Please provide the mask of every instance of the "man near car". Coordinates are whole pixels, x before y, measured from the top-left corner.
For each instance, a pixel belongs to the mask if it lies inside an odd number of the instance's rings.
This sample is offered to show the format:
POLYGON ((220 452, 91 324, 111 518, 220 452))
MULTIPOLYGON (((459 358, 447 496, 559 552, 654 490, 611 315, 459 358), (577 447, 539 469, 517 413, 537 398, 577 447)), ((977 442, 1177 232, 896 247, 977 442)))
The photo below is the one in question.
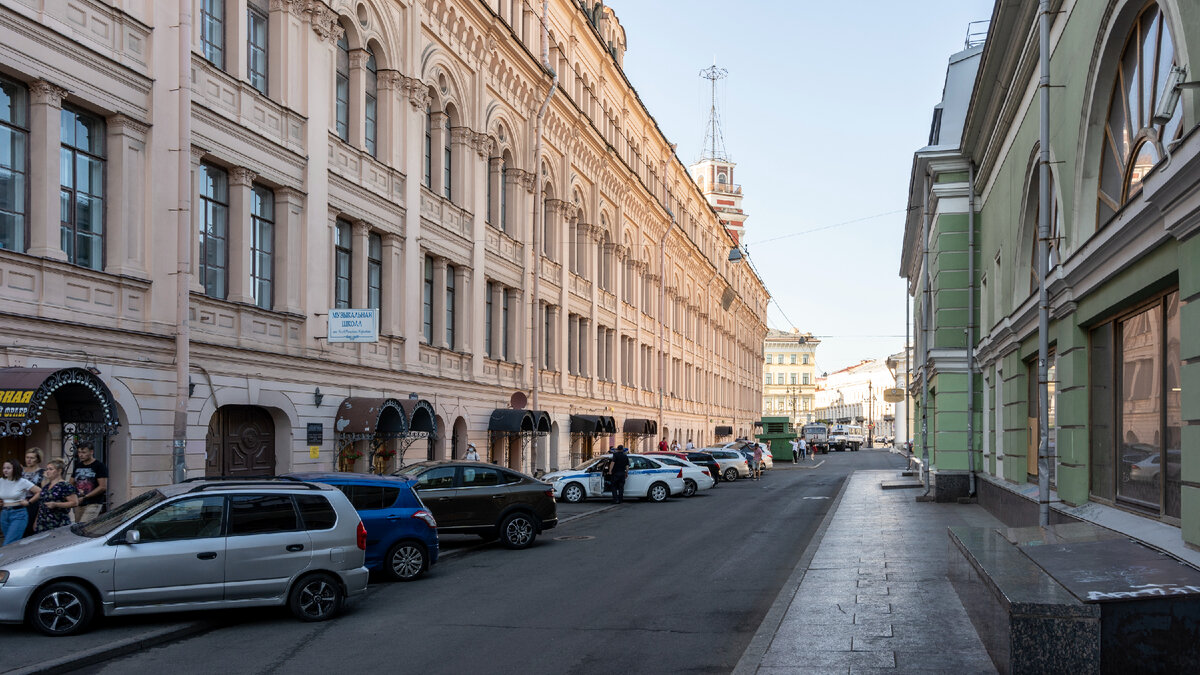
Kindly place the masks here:
POLYGON ((94 450, 92 441, 82 440, 76 444, 76 463, 72 477, 81 502, 75 511, 75 522, 82 523, 95 519, 100 513, 105 503, 108 479, 108 472, 106 466, 94 457, 94 450))
POLYGON ((762 458, 763 454, 761 444, 755 443, 753 450, 753 465, 751 468, 753 479, 757 481, 761 475, 762 458))
POLYGON ((618 445, 607 468, 611 484, 612 499, 613 503, 622 503, 625 483, 628 471, 629 463, 629 459, 623 445, 618 445))

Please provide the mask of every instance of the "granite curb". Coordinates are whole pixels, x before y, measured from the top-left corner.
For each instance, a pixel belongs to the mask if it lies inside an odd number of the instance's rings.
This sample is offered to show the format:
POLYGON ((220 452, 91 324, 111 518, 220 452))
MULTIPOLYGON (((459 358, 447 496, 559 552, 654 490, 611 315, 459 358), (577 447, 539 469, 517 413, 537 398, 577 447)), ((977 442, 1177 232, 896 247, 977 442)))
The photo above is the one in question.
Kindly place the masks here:
POLYGON ((112 643, 83 650, 73 654, 63 656, 37 664, 4 671, 0 671, 0 675, 47 675, 70 672, 74 670, 165 643, 197 635, 219 627, 217 623, 205 620, 156 628, 140 635, 116 641, 112 643))

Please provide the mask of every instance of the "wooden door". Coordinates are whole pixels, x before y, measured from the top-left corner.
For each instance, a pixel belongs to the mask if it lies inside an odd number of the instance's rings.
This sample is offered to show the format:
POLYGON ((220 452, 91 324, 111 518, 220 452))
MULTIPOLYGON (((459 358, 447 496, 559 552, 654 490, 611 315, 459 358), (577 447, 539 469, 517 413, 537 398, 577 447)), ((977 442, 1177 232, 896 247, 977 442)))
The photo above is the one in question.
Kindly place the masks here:
POLYGON ((258 476, 275 475, 274 423, 270 416, 264 409, 253 406, 223 406, 212 416, 206 440, 206 476, 258 476))

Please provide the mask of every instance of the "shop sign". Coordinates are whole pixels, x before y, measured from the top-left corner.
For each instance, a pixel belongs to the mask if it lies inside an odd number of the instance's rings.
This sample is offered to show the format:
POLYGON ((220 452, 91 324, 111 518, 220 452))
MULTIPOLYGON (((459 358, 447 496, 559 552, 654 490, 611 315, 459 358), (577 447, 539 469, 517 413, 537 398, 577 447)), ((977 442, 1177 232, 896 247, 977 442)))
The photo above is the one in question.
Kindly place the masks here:
POLYGON ((36 389, 2 389, 0 392, 0 417, 7 418, 23 418, 27 416, 30 401, 36 389))
POLYGON ((330 309, 328 317, 328 342, 378 342, 378 309, 330 309))
POLYGON ((904 389, 898 388, 890 388, 884 390, 883 395, 884 401, 888 403, 898 403, 904 401, 905 397, 904 389))

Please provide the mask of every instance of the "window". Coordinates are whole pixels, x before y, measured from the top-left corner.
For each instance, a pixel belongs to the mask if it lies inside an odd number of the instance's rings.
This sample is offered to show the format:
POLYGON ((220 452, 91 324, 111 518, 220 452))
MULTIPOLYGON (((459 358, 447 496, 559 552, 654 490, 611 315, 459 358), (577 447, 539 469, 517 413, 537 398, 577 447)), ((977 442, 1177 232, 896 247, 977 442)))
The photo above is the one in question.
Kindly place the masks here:
POLYGON ((302 521, 306 530, 322 530, 331 529, 336 524, 337 518, 336 512, 325 496, 315 495, 295 495, 294 497, 301 516, 302 521))
POLYGON ((495 284, 489 280, 486 284, 485 299, 484 354, 490 358, 494 358, 492 336, 494 307, 493 306, 493 297, 495 284))
POLYGON ((399 497, 401 488, 397 487, 370 485, 338 485, 338 489, 346 495, 356 511, 369 510, 378 510, 392 508, 399 497))
POLYGON ((782 386, 785 382, 785 375, 782 373, 778 373, 776 383, 782 386))
POLYGON ((507 204, 508 198, 508 190, 507 167, 506 163, 502 160, 500 167, 500 202, 499 206, 500 214, 500 230, 507 233, 507 214, 508 208, 507 204))
POLYGON ((274 207, 274 193, 269 189, 256 185, 252 189, 251 217, 252 221, 251 266, 251 289, 254 305, 264 309, 273 309, 273 277, 274 207))
POLYGON ((432 344, 433 328, 432 330, 433 316, 433 259, 429 256, 425 256, 424 263, 423 304, 423 333, 424 339, 427 344, 432 344))
POLYGON ((225 65, 224 55, 225 37, 225 0, 201 0, 200 16, 201 32, 201 51, 204 58, 218 68, 224 69, 225 65))
POLYGON ((803 354, 802 357, 802 364, 806 365, 809 364, 809 355, 807 354, 803 354))
POLYGON ((798 384, 798 377, 797 373, 789 373, 789 384, 793 385, 798 384))
POLYGON ((552 310, 548 305, 542 305, 543 323, 542 331, 543 343, 543 357, 542 368, 548 370, 552 370, 552 339, 553 331, 552 310))
POLYGON ((1170 71, 1176 64, 1174 43, 1161 9, 1151 2, 1136 20, 1125 45, 1109 102, 1109 109, 1103 142, 1098 197, 1097 224, 1102 225, 1109 221, 1122 206, 1140 192, 1143 178, 1165 154, 1165 146, 1180 138, 1182 133, 1182 96, 1169 121, 1163 124, 1153 122, 1152 117, 1161 97, 1167 94, 1164 90, 1170 71))
POLYGON ((335 227, 335 288, 334 298, 335 308, 350 308, 352 299, 352 226, 347 220, 337 219, 335 227))
POLYGON ((456 335, 455 330, 456 296, 456 267, 447 264, 446 271, 446 290, 445 305, 446 339, 447 347, 454 349, 456 345, 455 339, 456 335))
POLYGON ((377 156, 377 118, 378 96, 378 84, 377 61, 374 53, 368 46, 365 79, 365 93, 364 132, 366 148, 369 154, 373 157, 377 156))
POLYGON ((0 78, 0 249, 24 252, 26 248, 28 177, 28 90, 23 85, 0 78))
POLYGON ((509 345, 510 309, 510 294, 506 289, 502 295, 502 310, 500 336, 501 340, 501 356, 505 361, 510 360, 509 345))
POLYGON ((1180 297, 1178 289, 1090 331, 1090 377, 1091 491, 1094 496, 1166 517, 1179 518, 1181 507, 1182 389, 1180 347, 1180 297))
POLYGON ((488 168, 488 174, 486 182, 485 207, 485 221, 488 225, 493 224, 493 209, 494 181, 496 178, 496 173, 492 168, 492 164, 489 159, 488 168))
POLYGON ((67 108, 61 110, 60 200, 61 245, 70 263, 92 269, 101 269, 103 265, 104 209, 104 148, 105 126, 100 118, 67 108))
POLYGON ((444 195, 447 200, 453 200, 452 177, 453 154, 452 149, 451 119, 449 114, 447 113, 444 120, 444 144, 443 191, 444 195))
POLYGON ((454 483, 454 476, 457 468, 451 466, 444 467, 436 467, 424 472, 417 477, 417 490, 453 488, 454 483))
POLYGON ((792 364, 796 364, 797 362, 797 355, 795 354, 791 354, 790 357, 790 363, 792 364))
POLYGON ((223 299, 227 297, 228 226, 229 205, 227 172, 219 168, 208 164, 200 164, 200 229, 199 274, 206 296, 223 299))
POLYGON ((808 373, 803 373, 802 376, 802 384, 807 385, 811 384, 810 379, 810 374, 808 373))
POLYGON ((485 487, 497 486, 508 482, 502 475, 500 471, 491 468, 469 467, 463 467, 462 484, 462 488, 485 487))
POLYGON ((383 266, 382 239, 380 233, 372 232, 368 237, 367 276, 367 307, 378 310, 382 309, 382 270, 383 266))
POLYGON ((427 105, 426 108, 424 138, 423 171, 423 183, 427 188, 432 189, 432 133, 433 115, 431 106, 427 105))
POLYGON ((160 541, 221 537, 224 508, 224 496, 206 496, 205 497, 189 498, 166 504, 137 523, 133 529, 137 529, 141 542, 146 543, 160 541))
POLYGON ((268 95, 269 13, 269 3, 265 0, 247 0, 247 77, 251 86, 264 95, 268 95))
POLYGON ((765 384, 767 385, 771 385, 772 383, 772 375, 768 372, 765 376, 765 384))
POLYGON ((335 114, 336 132, 341 140, 349 142, 350 72, 349 43, 344 31, 342 35, 338 40, 336 53, 335 114))
POLYGON ((290 494, 277 495, 235 495, 229 498, 229 536, 295 531, 300 529, 296 511, 290 494))

